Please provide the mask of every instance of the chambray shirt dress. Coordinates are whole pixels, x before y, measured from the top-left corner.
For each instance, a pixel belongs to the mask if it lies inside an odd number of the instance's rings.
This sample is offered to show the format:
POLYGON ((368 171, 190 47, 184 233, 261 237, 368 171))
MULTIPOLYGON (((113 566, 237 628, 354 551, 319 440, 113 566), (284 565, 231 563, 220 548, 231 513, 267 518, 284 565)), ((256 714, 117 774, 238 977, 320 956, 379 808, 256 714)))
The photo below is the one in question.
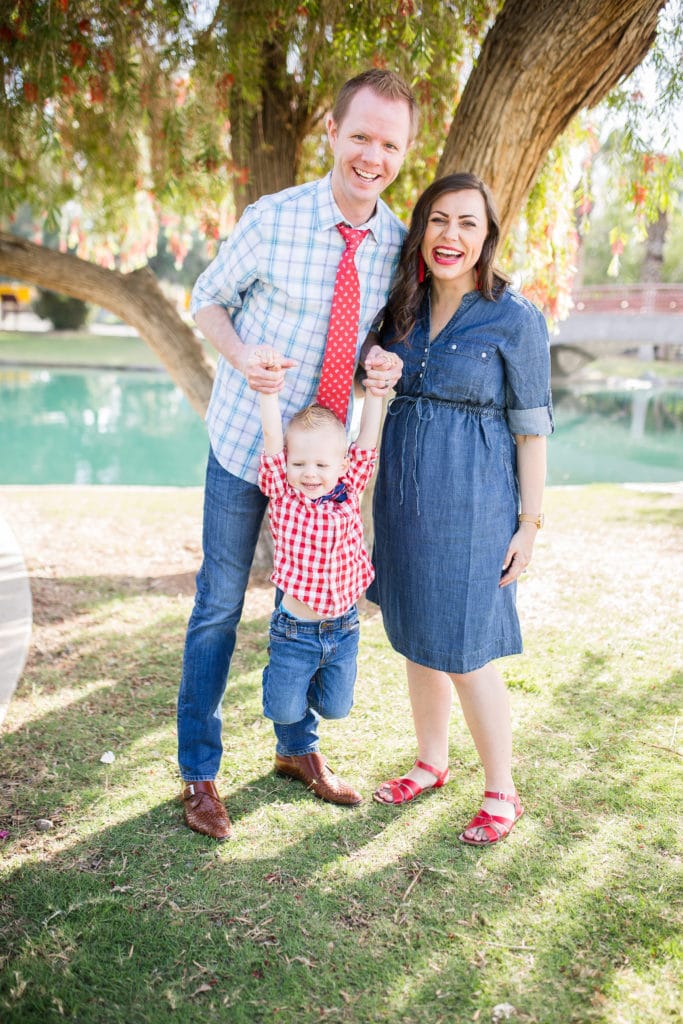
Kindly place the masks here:
MULTIPOLYGON (((429 297, 409 339, 391 348, 404 360, 403 373, 385 419, 374 499, 374 561, 376 576, 366 596, 380 605, 387 634, 394 649, 417 664, 452 673, 468 673, 499 657, 522 652, 522 640, 516 608, 516 584, 498 588, 508 543, 516 530, 519 501, 514 434, 547 435, 553 433, 548 332, 541 311, 509 287, 495 302, 484 299, 479 292, 467 292, 449 324, 429 343, 429 297)), ((391 345, 391 326, 385 324, 384 345, 391 345)))

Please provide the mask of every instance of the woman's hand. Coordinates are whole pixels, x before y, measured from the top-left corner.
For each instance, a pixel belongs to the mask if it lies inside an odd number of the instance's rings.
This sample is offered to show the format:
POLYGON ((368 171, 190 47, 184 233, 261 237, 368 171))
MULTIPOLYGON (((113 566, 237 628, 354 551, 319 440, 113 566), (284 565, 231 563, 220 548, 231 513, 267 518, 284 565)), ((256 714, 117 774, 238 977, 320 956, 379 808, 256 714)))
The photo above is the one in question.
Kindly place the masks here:
POLYGON ((402 375, 403 363, 400 357, 383 349, 378 345, 373 345, 365 358, 364 365, 366 376, 362 382, 365 388, 372 394, 379 397, 384 397, 394 388, 402 375))
POLYGON ((538 531, 535 523, 521 523, 517 531, 512 537, 506 553, 499 586, 504 587, 515 581, 529 565, 532 557, 534 542, 538 531))

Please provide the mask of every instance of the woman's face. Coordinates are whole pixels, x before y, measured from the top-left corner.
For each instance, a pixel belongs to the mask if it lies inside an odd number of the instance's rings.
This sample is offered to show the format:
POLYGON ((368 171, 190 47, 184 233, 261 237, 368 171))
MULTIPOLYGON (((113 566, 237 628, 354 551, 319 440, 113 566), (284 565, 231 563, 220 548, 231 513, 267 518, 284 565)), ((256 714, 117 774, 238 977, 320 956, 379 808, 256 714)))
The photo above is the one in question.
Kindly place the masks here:
POLYGON ((459 292, 473 290, 476 286, 476 275, 475 268, 488 233, 487 213, 484 198, 477 190, 467 189, 462 191, 445 193, 436 199, 431 208, 426 229, 421 246, 422 256, 435 281, 457 284, 459 292))

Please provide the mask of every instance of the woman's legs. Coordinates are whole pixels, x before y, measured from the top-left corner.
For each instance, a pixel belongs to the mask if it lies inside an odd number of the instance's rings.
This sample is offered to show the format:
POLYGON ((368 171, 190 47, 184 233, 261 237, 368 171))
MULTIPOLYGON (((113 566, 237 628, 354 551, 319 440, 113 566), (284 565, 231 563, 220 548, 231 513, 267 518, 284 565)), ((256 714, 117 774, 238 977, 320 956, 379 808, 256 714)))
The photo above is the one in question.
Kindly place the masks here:
MULTIPOLYGON (((407 677, 419 759, 442 772, 448 766, 449 725, 454 685, 458 694, 463 713, 484 769, 486 790, 509 794, 516 792, 511 771, 512 753, 512 733, 507 688, 496 666, 490 663, 473 672, 464 674, 449 674, 407 661, 407 677)), ((514 819, 515 809, 512 803, 485 797, 481 807, 491 814, 514 819)), ((427 788, 434 784, 434 776, 414 765, 404 777, 413 779, 420 787, 427 788)), ((386 786, 380 787, 382 799, 391 803, 391 790, 386 786)), ((465 834, 469 838, 479 838, 480 829, 468 829, 465 834)))
MULTIPOLYGON (((451 677, 458 693, 465 720, 469 728, 484 769, 486 790, 510 794, 515 792, 511 769, 512 757, 512 734, 508 693, 504 682, 496 666, 490 663, 475 671, 461 675, 455 674, 451 677)), ((492 814, 514 818, 515 810, 513 804, 486 797, 481 807, 492 814)), ((476 838, 477 829, 465 831, 468 838, 476 838)))
MULTIPOLYGON (((451 681, 448 674, 406 661, 410 700, 417 741, 419 759, 441 772, 448 767, 448 733, 453 694, 451 681)), ((403 777, 413 779, 421 788, 430 788, 435 782, 434 775, 414 765, 403 777)), ((390 787, 386 784, 378 787, 382 800, 391 803, 392 799, 390 787)))

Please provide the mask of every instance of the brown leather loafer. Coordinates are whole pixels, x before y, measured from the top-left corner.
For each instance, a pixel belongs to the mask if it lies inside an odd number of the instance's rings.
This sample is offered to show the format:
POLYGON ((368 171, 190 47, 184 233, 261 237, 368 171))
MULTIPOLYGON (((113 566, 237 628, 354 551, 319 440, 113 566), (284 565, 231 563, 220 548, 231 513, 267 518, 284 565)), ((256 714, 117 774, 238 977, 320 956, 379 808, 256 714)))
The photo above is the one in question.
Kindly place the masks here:
POLYGON ((351 806, 359 804, 364 800, 361 795, 330 770, 325 759, 321 754, 315 752, 306 755, 288 756, 275 755, 275 769, 278 774, 296 779, 303 782, 313 794, 321 799, 335 804, 351 806))
POLYGON ((181 796, 184 802, 184 819, 190 829, 218 840, 224 840, 232 837, 232 826, 226 810, 213 781, 188 782, 181 796))

